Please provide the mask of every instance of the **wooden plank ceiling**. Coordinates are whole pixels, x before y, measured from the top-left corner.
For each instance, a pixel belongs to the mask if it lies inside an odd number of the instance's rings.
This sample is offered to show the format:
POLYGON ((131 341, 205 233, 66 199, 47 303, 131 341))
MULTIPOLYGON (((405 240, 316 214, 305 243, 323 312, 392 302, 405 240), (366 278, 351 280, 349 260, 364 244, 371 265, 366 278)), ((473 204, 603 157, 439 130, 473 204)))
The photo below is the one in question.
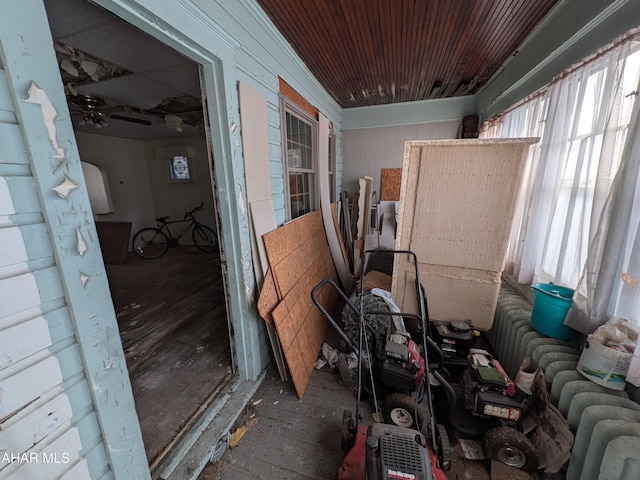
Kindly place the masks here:
POLYGON ((472 94, 482 87, 509 57, 517 54, 517 48, 559 0, 257 0, 285 38, 332 97, 344 108, 442 98, 472 94))

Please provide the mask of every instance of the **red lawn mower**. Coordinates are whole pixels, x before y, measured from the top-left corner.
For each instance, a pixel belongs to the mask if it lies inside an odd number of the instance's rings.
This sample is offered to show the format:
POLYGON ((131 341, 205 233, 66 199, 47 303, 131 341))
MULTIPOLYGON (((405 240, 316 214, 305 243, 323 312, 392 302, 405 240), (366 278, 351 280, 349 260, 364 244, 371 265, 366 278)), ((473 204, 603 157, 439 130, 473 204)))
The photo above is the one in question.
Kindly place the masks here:
POLYGON ((443 470, 450 466, 448 437, 444 426, 435 424, 430 386, 427 376, 427 333, 425 297, 419 281, 416 255, 412 251, 372 250, 364 253, 359 292, 350 300, 331 279, 325 279, 312 290, 312 300, 341 336, 345 346, 356 354, 358 361, 356 387, 357 396, 355 417, 350 410, 344 412, 342 428, 342 446, 346 453, 344 461, 338 472, 338 480, 418 479, 431 480, 447 480, 443 470), (371 256, 393 261, 394 255, 407 255, 413 262, 416 282, 417 314, 382 307, 375 301, 367 303, 371 297, 365 290, 365 277, 371 256), (358 319, 349 331, 345 331, 318 301, 318 292, 327 285, 333 287, 345 302, 345 310, 358 319), (382 411, 386 423, 375 423, 369 426, 363 424, 359 405, 364 391, 371 395, 376 411, 382 411), (429 414, 427 438, 420 431, 427 423, 420 404, 426 397, 429 414), (410 334, 404 327, 404 320, 410 320, 416 328, 410 334))

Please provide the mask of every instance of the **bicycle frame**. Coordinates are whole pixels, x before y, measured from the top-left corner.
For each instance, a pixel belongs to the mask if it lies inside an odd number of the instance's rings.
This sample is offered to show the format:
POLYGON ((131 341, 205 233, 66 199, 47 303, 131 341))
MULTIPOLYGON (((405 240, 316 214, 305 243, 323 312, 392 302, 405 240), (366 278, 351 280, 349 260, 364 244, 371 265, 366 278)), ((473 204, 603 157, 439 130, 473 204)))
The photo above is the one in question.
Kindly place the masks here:
POLYGON ((219 246, 216 232, 209 227, 199 222, 196 218, 196 212, 203 209, 203 203, 189 211, 185 212, 183 219, 175 220, 170 220, 169 216, 156 218, 156 226, 143 228, 134 235, 132 242, 133 248, 139 256, 148 259, 157 258, 165 253, 168 248, 178 247, 181 238, 189 231, 191 231, 194 244, 198 249, 206 253, 213 253, 218 250, 219 246), (170 224, 183 224, 188 223, 187 227, 176 229, 177 236, 172 232, 170 224))
POLYGON ((197 228, 200 224, 196 218, 195 213, 203 208, 203 204, 201 202, 200 205, 189 211, 185 212, 183 219, 177 220, 166 220, 170 217, 157 218, 157 229, 168 235, 168 238, 177 241, 188 231, 192 228, 197 228), (169 226, 170 224, 183 223, 186 222, 190 222, 188 226, 184 230, 174 237, 169 226))
POLYGON ((158 222, 158 230, 165 232, 167 234, 168 238, 178 240, 187 232, 193 227, 197 227, 200 223, 194 218, 186 218, 186 219, 167 221, 158 222), (174 237, 172 232, 168 224, 184 223, 185 222, 190 222, 188 226, 174 237))

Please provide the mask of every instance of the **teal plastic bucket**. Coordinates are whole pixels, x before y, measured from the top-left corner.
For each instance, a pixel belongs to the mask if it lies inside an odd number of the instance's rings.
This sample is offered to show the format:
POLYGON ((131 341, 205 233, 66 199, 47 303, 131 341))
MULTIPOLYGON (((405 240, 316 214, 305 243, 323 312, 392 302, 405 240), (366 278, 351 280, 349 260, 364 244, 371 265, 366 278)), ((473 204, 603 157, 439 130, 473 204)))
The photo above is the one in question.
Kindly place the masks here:
POLYGON ((555 339, 564 340, 569 340, 574 332, 574 330, 563 324, 565 318, 570 307, 574 290, 572 289, 551 284, 537 284, 532 286, 535 293, 535 299, 530 323, 532 328, 545 335, 555 339))

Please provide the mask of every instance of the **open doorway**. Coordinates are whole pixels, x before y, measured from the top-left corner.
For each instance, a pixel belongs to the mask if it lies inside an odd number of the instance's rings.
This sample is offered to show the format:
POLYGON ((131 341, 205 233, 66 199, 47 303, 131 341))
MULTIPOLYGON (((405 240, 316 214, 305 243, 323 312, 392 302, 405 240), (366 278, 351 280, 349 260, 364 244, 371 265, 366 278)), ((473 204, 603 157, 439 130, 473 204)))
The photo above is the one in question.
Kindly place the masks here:
POLYGON ((202 106, 198 65, 106 11, 83 0, 45 0, 46 7, 81 160, 95 166, 107 180, 111 200, 95 218, 133 391, 149 464, 152 471, 207 407, 235 372, 227 309, 224 274, 219 253, 205 254, 191 244, 190 233, 181 238, 179 247, 172 248, 160 258, 146 261, 130 251, 131 236, 143 227, 154 226, 158 217, 180 220, 185 212, 202 203, 204 208, 196 213, 200 222, 217 231, 214 184, 202 106), (175 157, 183 158, 189 173, 188 177, 171 175, 175 157))

